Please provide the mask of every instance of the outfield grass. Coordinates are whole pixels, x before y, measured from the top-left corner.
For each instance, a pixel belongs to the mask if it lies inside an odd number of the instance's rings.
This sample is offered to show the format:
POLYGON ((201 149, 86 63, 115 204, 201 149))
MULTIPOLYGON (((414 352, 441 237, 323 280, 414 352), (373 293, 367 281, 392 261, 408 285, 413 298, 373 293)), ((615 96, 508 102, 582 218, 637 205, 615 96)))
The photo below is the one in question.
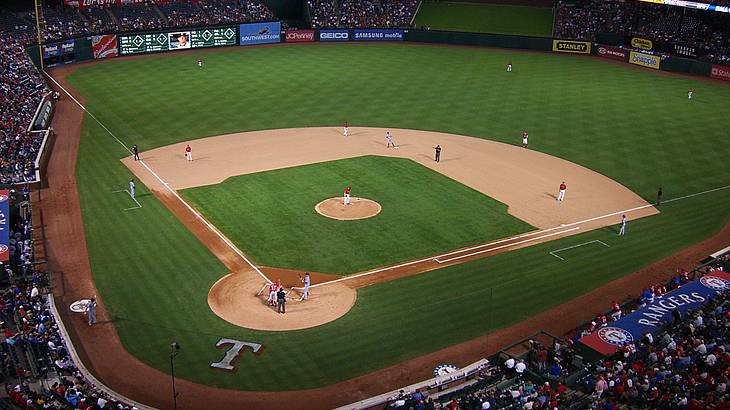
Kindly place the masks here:
POLYGON ((428 27, 432 30, 491 33, 533 36, 552 36, 553 12, 551 8, 540 7, 444 2, 424 1, 416 17, 415 22, 416 27, 428 27))
POLYGON ((346 274, 426 256, 524 232, 535 228, 507 214, 507 206, 436 172, 407 159, 366 156, 252 174, 230 178, 220 184, 188 189, 181 192, 200 212, 260 265, 330 273, 346 274), (316 213, 314 206, 323 199, 338 195, 344 186, 352 186, 356 196, 374 200, 382 206, 382 212, 373 218, 345 222, 326 218, 316 213), (283 198, 282 192, 290 193, 283 198))
MULTIPOLYGON (((257 129, 306 126, 339 126, 344 117, 354 125, 435 130, 517 143, 522 129, 531 132, 531 148, 577 162, 617 180, 650 201, 661 184, 668 199, 726 185, 730 179, 730 140, 724 137, 730 126, 730 89, 691 78, 672 77, 583 57, 462 48, 398 45, 309 46, 230 49, 204 54, 170 54, 148 59, 118 60, 82 69, 68 79, 87 99, 89 109, 123 141, 147 149, 194 138, 257 129), (516 71, 509 75, 503 71, 505 61, 513 60, 516 71), (206 70, 197 70, 195 59, 205 57, 206 70), (687 101, 685 91, 694 87, 696 100, 687 101), (170 115, 181 107, 187 107, 186 115, 170 115)), ((144 208, 127 214, 112 190, 124 188, 131 174, 118 160, 127 153, 87 116, 84 125, 77 171, 90 259, 95 280, 126 349, 141 360, 165 372, 170 340, 177 340, 185 346, 176 363, 176 374, 190 380, 225 387, 255 390, 295 389, 319 386, 360 375, 504 327, 624 275, 713 234, 730 218, 730 189, 667 204, 660 215, 630 223, 628 236, 619 240, 615 231, 604 229, 412 277, 360 289, 354 310, 335 322, 309 330, 282 333, 252 331, 235 327, 215 316, 207 306, 207 290, 226 270, 152 195, 139 195, 144 208), (207 366, 223 357, 214 345, 220 336, 265 344, 264 354, 242 356, 235 374, 212 371, 207 366), (612 245, 601 252, 571 253, 565 262, 548 255, 549 251, 596 239, 612 245), (464 300, 473 301, 465 311, 464 300)))

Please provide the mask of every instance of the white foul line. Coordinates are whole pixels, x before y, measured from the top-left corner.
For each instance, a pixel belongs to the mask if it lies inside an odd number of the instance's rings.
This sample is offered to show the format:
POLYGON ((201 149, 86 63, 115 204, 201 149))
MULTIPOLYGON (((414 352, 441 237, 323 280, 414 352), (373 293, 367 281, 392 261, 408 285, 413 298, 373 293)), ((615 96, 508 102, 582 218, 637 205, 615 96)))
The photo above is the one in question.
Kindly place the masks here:
POLYGON ((123 210, 125 211, 137 209, 141 208, 142 206, 137 200, 131 193, 129 190, 116 190, 118 191, 113 191, 113 193, 118 193, 123 192, 127 193, 130 197, 137 205, 136 207, 126 208, 123 210))
POLYGON ((434 258, 435 261, 440 264, 449 262, 460 259, 466 258, 480 254, 489 252, 525 243, 549 237, 562 234, 576 230, 580 229, 580 227, 574 227, 569 229, 561 231, 551 233, 528 239, 491 248, 455 257, 442 260, 438 257, 434 258))
MULTIPOLYGON (((240 257, 264 279, 268 284, 273 282, 256 266, 232 243, 215 227, 211 224, 197 211, 193 208, 174 190, 166 183, 143 161, 138 161, 169 191, 191 212, 200 220, 233 251, 240 257)), ((83 110, 91 117, 130 154, 133 152, 120 140, 102 123, 60 84, 54 78, 44 71, 47 76, 83 110)))
POLYGON ((549 252, 551 255, 559 259, 564 261, 565 259, 557 255, 557 253, 563 251, 572 249, 580 247, 586 245, 594 243, 599 243, 606 247, 610 247, 611 246, 599 240, 594 240, 592 241, 591 241, 563 248, 549 252))

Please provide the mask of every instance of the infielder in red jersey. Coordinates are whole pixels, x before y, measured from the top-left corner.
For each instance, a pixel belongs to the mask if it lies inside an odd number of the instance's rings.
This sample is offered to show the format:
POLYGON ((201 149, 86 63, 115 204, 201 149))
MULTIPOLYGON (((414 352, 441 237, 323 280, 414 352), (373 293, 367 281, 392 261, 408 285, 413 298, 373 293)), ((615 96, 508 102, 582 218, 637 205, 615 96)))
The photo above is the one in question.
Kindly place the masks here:
POLYGON ((559 201, 563 201, 565 196, 565 191, 566 193, 567 186, 564 181, 560 184, 559 189, 559 193, 557 199, 559 201))
POLYGON ((343 194, 343 203, 344 205, 348 205, 350 204, 350 200, 351 186, 350 188, 349 186, 345 188, 343 194))
POLYGON ((185 157, 187 161, 193 161, 192 152, 192 150, 190 146, 188 145, 186 145, 185 150, 185 157))
POLYGON ((348 123, 349 122, 345 121, 343 126, 344 132, 344 136, 347 137, 348 137, 349 131, 348 123))
POLYGON ((527 148, 528 146, 528 142, 529 136, 527 132, 525 130, 522 135, 522 146, 523 148, 527 148))

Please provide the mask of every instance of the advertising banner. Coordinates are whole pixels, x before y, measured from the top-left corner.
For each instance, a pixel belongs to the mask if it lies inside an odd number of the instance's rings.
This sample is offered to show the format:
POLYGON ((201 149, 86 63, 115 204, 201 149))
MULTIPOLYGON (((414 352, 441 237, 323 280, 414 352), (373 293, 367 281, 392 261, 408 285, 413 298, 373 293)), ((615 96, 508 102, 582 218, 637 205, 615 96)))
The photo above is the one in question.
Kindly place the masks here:
POLYGON ((315 34, 314 30, 291 30, 285 32, 285 40, 290 43, 295 42, 313 42, 314 40, 315 34))
POLYGON ((711 72, 711 74, 710 72, 712 78, 721 79, 721 80, 730 81, 730 67, 720 66, 716 65, 712 65, 711 72))
POLYGON ((639 37, 632 37, 630 41, 630 43, 631 47, 644 50, 651 50, 654 48, 654 44, 651 40, 639 37))
POLYGON ((646 67, 658 70, 660 68, 661 60, 660 56, 631 51, 629 59, 629 63, 646 67))
POLYGON ((404 31, 397 29, 354 29, 354 41, 404 41, 404 31))
POLYGON ((4 262, 9 260, 9 190, 0 190, 0 261, 4 262))
POLYGON ((235 27, 222 27, 218 28, 180 30, 169 32, 142 34, 118 35, 118 44, 119 54, 123 55, 174 50, 183 49, 200 48, 229 45, 237 45, 236 31, 235 27))
POLYGON ((596 51, 598 56, 601 57, 612 59, 620 61, 626 61, 626 57, 628 52, 622 48, 598 44, 596 51))
POLYGON ((277 21, 277 22, 256 23, 246 24, 241 24, 240 27, 239 44, 244 45, 259 44, 276 43, 280 42, 281 32, 281 23, 277 21))
POLYGON ((118 56, 118 46, 117 39, 116 35, 97 35, 92 37, 92 47, 93 55, 95 59, 99 59, 118 56))
POLYGON ((730 274, 720 271, 715 271, 666 294, 652 303, 580 339, 579 342, 604 355, 611 355, 616 352, 619 347, 640 339, 646 332, 653 333, 660 330, 672 320, 672 312, 677 309, 683 314, 690 310, 696 309, 715 297, 717 293, 730 288, 730 274))
POLYGON ((43 59, 47 58, 60 56, 66 54, 70 54, 74 52, 74 48, 75 40, 68 40, 63 42, 62 42, 43 45, 43 51, 42 49, 43 59))
POLYGON ((698 48, 691 46, 683 46, 685 45, 674 44, 673 47, 674 54, 684 57, 693 58, 698 58, 698 48))
POLYGON ((591 54, 591 47, 592 43, 580 41, 558 40, 553 39, 553 44, 552 51, 559 52, 573 53, 584 54, 591 54))
POLYGON ((337 30, 319 30, 319 41, 349 41, 349 31, 346 29, 341 29, 337 30))

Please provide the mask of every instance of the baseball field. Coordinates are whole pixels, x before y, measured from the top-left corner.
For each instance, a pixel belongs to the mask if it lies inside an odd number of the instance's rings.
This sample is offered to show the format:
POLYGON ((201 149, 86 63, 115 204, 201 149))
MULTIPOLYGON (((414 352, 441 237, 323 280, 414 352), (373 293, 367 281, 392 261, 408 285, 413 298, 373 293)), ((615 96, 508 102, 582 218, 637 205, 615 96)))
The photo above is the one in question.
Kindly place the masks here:
MULTIPOLYGON (((638 270, 719 232, 730 216, 730 140, 730 88, 712 82, 664 74, 579 56, 426 45, 354 45, 237 48, 125 59, 55 71, 86 108, 75 171, 90 269, 103 304, 101 314, 127 351, 144 364, 168 373, 170 341, 183 346, 175 364, 176 376, 198 384, 248 391, 278 391, 322 388, 429 354, 461 360, 458 345, 520 322, 638 270), (337 283, 353 300, 336 318, 292 331, 258 330, 237 326, 210 307, 210 288, 230 272, 242 275, 253 289, 280 274, 289 287, 305 269, 315 272, 315 284, 364 272, 369 280, 337 283), (429 266, 379 280, 373 270, 474 245, 552 229, 561 234, 494 252, 431 260, 429 266), (359 221, 336 221, 315 213, 316 202, 340 195, 346 185, 353 185, 354 194, 379 202, 382 213, 359 221), (215 370, 210 365, 222 360, 229 346, 215 347, 224 338, 263 345, 255 355, 248 349, 235 360, 235 372, 215 370), (616 234, 621 212, 642 206, 631 219, 626 237, 616 234), (562 179, 569 185, 565 202, 558 204, 553 198, 562 179), (399 150, 385 148, 384 130, 392 130, 399 150), (137 181, 136 203, 123 191, 132 177, 137 181), (143 163, 131 161, 127 148, 138 143, 143 163), (187 164, 181 152, 186 143, 192 145, 196 160, 187 164), (443 145, 443 161, 437 164, 432 160, 434 143, 443 145), (605 215, 595 227, 571 223, 605 215), (524 130, 530 132, 530 149, 519 147, 524 130), (660 185, 664 193, 661 207, 652 208, 660 185), (345 119, 352 129, 347 140, 340 133, 345 119), (508 74, 504 66, 510 59, 516 69, 508 74), (687 100, 686 89, 695 89, 695 99, 687 100), (198 57, 206 61, 202 70, 195 65, 198 57)), ((261 321, 307 320, 306 302, 291 301, 292 319, 274 314, 262 301, 251 314, 261 311, 261 321)), ((584 317, 568 317, 574 324, 608 308, 607 301, 583 307, 584 317)), ((426 364, 416 372, 387 380, 405 383, 429 377, 426 364)), ((312 288, 312 307, 328 287, 312 288)), ((88 353, 95 369, 112 366, 88 353)))

